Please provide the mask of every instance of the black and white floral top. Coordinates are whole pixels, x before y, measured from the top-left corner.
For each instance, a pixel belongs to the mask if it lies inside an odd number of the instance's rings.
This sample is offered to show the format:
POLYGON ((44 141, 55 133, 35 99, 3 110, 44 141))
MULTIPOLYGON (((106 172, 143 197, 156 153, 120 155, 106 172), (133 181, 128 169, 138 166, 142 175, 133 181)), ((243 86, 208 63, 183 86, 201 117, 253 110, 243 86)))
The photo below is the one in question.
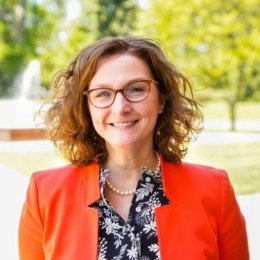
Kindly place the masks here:
POLYGON ((158 260, 160 257, 156 226, 154 209, 159 206, 170 203, 163 193, 161 177, 161 171, 153 172, 146 167, 142 167, 142 175, 137 185, 137 188, 133 198, 127 222, 115 211, 106 199, 104 195, 104 191, 105 181, 109 173, 109 169, 102 169, 100 179, 101 199, 93 204, 92 207, 99 209, 99 260, 158 260))

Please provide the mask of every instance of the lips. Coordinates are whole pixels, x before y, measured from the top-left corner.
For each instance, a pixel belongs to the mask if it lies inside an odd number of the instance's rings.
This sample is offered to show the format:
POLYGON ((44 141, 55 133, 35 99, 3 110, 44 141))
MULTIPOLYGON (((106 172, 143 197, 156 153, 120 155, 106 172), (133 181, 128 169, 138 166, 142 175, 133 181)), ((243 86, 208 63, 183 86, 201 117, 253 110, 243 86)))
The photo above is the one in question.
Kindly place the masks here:
POLYGON ((120 128, 126 128, 132 126, 137 123, 137 120, 134 121, 122 122, 111 123, 112 126, 120 128))

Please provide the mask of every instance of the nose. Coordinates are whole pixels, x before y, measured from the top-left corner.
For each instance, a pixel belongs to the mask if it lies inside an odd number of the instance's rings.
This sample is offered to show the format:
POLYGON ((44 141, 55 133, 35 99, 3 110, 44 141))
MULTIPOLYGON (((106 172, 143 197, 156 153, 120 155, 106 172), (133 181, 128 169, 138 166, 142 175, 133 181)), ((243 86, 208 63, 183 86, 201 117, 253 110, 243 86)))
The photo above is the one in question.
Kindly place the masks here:
POLYGON ((111 109, 114 114, 123 114, 131 111, 131 104, 125 98, 121 92, 117 92, 115 96, 115 99, 112 105, 111 104, 111 109))

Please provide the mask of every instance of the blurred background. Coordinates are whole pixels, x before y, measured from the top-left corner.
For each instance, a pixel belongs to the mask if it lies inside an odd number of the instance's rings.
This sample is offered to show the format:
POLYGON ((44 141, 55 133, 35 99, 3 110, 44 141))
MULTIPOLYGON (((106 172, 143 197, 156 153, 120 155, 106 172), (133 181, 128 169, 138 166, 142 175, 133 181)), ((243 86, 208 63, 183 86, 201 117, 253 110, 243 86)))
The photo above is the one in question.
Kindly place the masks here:
POLYGON ((35 171, 66 164, 49 141, 43 124, 37 113, 42 104, 51 97, 50 83, 53 75, 59 70, 66 68, 69 63, 82 48, 96 40, 108 36, 139 36, 152 38, 158 41, 176 67, 187 75, 194 85, 195 94, 201 103, 204 116, 204 129, 200 136, 191 145, 185 161, 209 165, 227 170, 248 225, 251 259, 256 260, 260 259, 260 226, 259 222, 260 216, 260 64, 260 15, 259 0, 234 0, 224 1, 202 0, 66 0, 0 0, 0 178, 0 203, 2 207, 0 218, 0 259, 17 260, 17 230, 20 212, 25 196, 30 174, 35 171))

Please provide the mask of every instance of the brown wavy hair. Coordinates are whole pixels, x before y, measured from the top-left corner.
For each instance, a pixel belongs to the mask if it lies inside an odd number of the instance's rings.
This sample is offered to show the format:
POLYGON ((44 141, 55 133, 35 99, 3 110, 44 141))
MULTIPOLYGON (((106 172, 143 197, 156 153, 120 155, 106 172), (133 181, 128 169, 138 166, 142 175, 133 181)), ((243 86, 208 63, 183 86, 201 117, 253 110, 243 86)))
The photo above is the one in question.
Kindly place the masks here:
POLYGON ((144 61, 150 68, 155 80, 159 83, 158 86, 160 98, 165 102, 164 110, 158 117, 153 136, 154 148, 167 160, 173 162, 181 162, 187 151, 187 144, 200 132, 201 128, 202 116, 199 109, 199 104, 194 98, 192 86, 188 79, 180 72, 175 67, 169 60, 160 48, 158 43, 150 39, 128 37, 126 38, 106 38, 98 41, 83 49, 69 65, 67 69, 59 71, 54 77, 52 82, 52 86, 54 93, 51 105, 45 115, 45 121, 50 133, 50 137, 56 147, 67 160, 73 164, 80 165, 84 165, 96 161, 101 163, 105 161, 107 157, 105 142, 97 133, 93 126, 88 107, 88 102, 87 97, 82 93, 87 90, 90 82, 96 71, 98 62, 105 56, 127 53, 138 57, 144 61))

